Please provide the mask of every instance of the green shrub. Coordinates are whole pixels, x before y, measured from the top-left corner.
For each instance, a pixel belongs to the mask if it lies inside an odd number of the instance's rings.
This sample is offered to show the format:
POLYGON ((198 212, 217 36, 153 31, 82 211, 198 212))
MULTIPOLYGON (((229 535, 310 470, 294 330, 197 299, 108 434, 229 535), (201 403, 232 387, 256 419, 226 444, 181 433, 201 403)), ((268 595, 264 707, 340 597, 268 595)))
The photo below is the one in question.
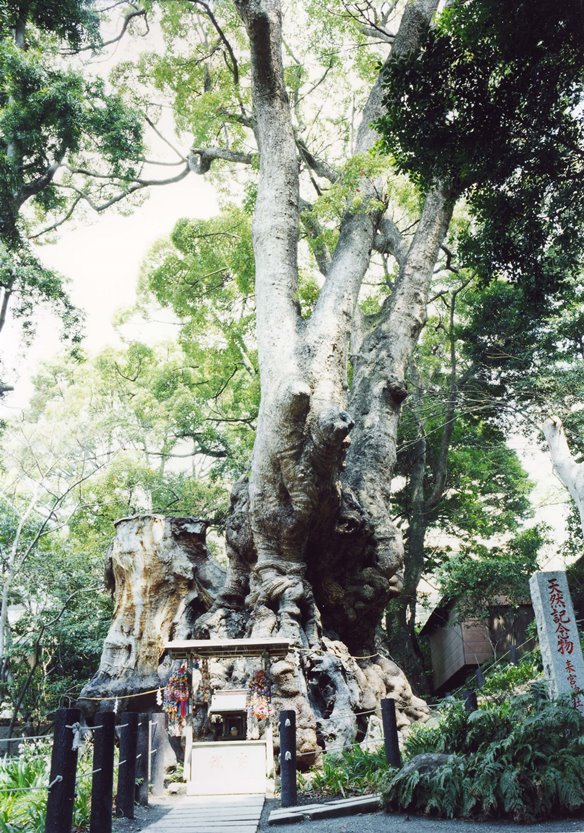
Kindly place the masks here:
POLYGON ((493 695, 506 694, 513 692, 540 677, 542 673, 541 666, 541 656, 539 648, 524 654, 518 664, 507 664, 490 670, 486 675, 485 681, 478 695, 493 695))
POLYGON ((342 753, 329 753, 324 755, 322 769, 313 773, 309 778, 301 776, 300 785, 302 792, 309 795, 337 795, 348 796, 380 791, 383 780, 388 772, 388 768, 383 747, 374 751, 367 751, 356 745, 342 753))
POLYGON ((568 814, 584 808, 584 717, 567 701, 548 701, 538 689, 529 694, 517 696, 502 704, 490 704, 468 715, 460 702, 450 702, 436 725, 422 726, 413 730, 405 745, 405 752, 409 757, 430 751, 450 754, 447 762, 432 770, 405 769, 388 778, 383 791, 386 808, 415 811, 445 817, 510 818, 516 821, 530 821, 568 814))
MULTIPOLYGON (((24 742, 18 756, 0 759, 0 833, 44 833, 47 796, 46 786, 49 782, 50 760, 52 741, 43 741, 24 742)), ((74 815, 74 829, 81 831, 88 828, 92 780, 89 776, 91 769, 91 746, 89 745, 79 758, 74 815)))

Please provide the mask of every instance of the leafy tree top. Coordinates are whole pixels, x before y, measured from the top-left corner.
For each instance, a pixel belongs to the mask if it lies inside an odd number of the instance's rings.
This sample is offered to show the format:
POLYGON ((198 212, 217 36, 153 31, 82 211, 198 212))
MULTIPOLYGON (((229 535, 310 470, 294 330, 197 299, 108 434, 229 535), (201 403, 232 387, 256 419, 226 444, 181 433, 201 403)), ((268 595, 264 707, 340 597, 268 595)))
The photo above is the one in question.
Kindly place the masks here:
POLYGON ((466 263, 475 267, 486 280, 500 274, 524 283, 531 299, 540 302, 547 292, 556 290, 580 265, 584 234, 584 198, 578 185, 584 165, 584 128, 580 103, 584 80, 581 9, 577 3, 517 3, 512 8, 502 0, 456 0, 442 13, 419 55, 396 62, 386 73, 386 113, 378 122, 385 148, 394 154, 397 164, 425 188, 437 178, 449 179, 460 194, 466 194, 476 225, 472 232, 463 235, 461 252, 466 263))

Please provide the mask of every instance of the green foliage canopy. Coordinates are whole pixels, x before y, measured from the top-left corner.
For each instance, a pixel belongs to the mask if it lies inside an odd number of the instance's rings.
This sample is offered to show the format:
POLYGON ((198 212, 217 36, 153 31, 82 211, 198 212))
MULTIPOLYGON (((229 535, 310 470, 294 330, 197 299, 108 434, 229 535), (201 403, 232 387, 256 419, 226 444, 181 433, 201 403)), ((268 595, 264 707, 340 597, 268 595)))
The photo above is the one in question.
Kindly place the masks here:
POLYGON ((466 194, 476 226, 461 238, 461 254, 466 264, 474 267, 485 280, 501 275, 522 282, 530 299, 539 303, 580 267, 584 241, 584 200, 580 186, 584 157, 584 124, 581 101, 584 79, 584 54, 582 50, 582 11, 578 3, 520 2, 511 7, 503 0, 456 0, 440 15, 419 56, 406 58, 391 68, 386 77, 386 113, 378 123, 384 147, 394 154, 397 164, 426 189, 435 178, 446 178, 458 194, 466 194))
MULTIPOLYGON (((80 318, 70 303, 61 277, 43 267, 28 245, 28 240, 66 220, 81 203, 100 209, 126 195, 137 177, 144 150, 141 115, 118 94, 110 92, 103 78, 91 76, 65 63, 63 52, 89 48, 97 50, 100 44, 99 21, 95 3, 84 0, 66 0, 66 2, 2 2, 0 9, 0 284, 3 306, 14 305, 14 313, 32 330, 34 305, 40 300, 50 303, 64 318, 65 329, 73 328, 76 337, 80 318)), ((7 312, 4 308, 0 323, 0 330, 7 312)))

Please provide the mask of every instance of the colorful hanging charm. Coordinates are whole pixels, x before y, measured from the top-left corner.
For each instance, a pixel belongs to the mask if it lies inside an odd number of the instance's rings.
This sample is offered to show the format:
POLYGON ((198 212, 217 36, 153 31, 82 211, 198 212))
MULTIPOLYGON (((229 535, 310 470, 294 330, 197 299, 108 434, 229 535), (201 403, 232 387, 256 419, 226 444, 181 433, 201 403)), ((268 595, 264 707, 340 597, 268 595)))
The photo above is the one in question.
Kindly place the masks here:
POLYGON ((269 681, 265 671, 261 670, 254 673, 249 683, 246 701, 246 707, 248 715, 254 717, 258 720, 264 720, 269 718, 275 713, 271 701, 271 690, 269 681))
POLYGON ((189 675, 186 663, 182 662, 177 671, 172 673, 165 687, 162 704, 163 710, 167 715, 170 733, 176 736, 181 736, 186 719, 189 713, 190 700, 189 675))
POLYGON ((207 658, 203 658, 200 668, 201 676, 198 693, 198 700, 202 703, 208 703, 211 698, 211 683, 209 666, 207 658))

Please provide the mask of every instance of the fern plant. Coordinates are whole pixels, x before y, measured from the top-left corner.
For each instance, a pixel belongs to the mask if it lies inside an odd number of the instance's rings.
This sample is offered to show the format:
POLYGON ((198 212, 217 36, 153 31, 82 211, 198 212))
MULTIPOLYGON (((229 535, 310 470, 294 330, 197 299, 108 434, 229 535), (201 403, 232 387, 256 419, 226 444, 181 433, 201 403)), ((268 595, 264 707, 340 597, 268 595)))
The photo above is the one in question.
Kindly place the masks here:
POLYGON ((517 821, 530 821, 574 813, 584 808, 584 717, 567 701, 550 701, 536 691, 516 697, 502 704, 492 704, 469 715, 460 703, 452 703, 447 706, 436 725, 417 727, 406 741, 404 753, 409 757, 428 752, 450 754, 445 763, 433 769, 420 770, 408 767, 387 779, 383 794, 387 808, 415 811, 445 817, 508 818, 517 821))
POLYGON ((340 754, 324 754, 323 759, 322 769, 312 774, 310 778, 301 777, 300 786, 303 793, 307 795, 340 795, 344 797, 373 792, 379 792, 384 778, 388 772, 388 768, 383 747, 376 750, 365 750, 357 745, 340 754))

